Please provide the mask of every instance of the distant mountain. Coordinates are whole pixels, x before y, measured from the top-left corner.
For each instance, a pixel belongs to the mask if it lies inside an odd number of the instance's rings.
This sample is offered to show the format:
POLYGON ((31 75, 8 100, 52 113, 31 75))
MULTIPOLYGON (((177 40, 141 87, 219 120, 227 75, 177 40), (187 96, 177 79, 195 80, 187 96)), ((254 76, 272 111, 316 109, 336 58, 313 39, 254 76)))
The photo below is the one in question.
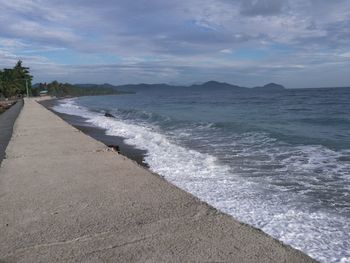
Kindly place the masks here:
POLYGON ((74 86, 75 86, 83 88, 106 88, 115 89, 118 87, 113 85, 112 85, 108 83, 103 83, 105 84, 74 84, 74 86))
POLYGON ((76 84, 74 85, 83 88, 108 88, 115 89, 121 91, 121 90, 126 91, 136 91, 145 89, 172 88, 190 88, 213 89, 233 89, 239 91, 259 90, 260 91, 278 91, 286 89, 285 87, 279 84, 274 83, 270 83, 263 86, 253 87, 255 88, 249 88, 236 85, 228 83, 211 80, 200 84, 195 84, 188 86, 183 86, 171 85, 162 83, 158 84, 148 84, 144 83, 136 84, 128 84, 115 86, 107 83, 101 84, 76 84))
POLYGON ((133 90, 140 89, 159 88, 169 88, 176 87, 178 86, 174 86, 162 83, 158 84, 149 84, 142 83, 138 84, 128 84, 116 86, 116 88, 121 89, 129 89, 133 90))
POLYGON ((285 90, 285 87, 279 84, 273 83, 265 84, 267 85, 251 88, 249 88, 231 84, 223 82, 213 81, 209 81, 202 84, 194 84, 189 87, 202 88, 218 89, 223 88, 228 88, 241 91, 249 91, 253 90, 266 91, 278 91, 285 90))
POLYGON ((227 88, 242 89, 246 89, 245 87, 241 87, 236 85, 229 84, 229 83, 215 81, 211 80, 213 81, 209 81, 202 84, 195 84, 190 86, 190 87, 197 88, 209 88, 213 89, 222 88, 227 88))
MULTIPOLYGON (((137 84, 113 85, 108 83, 100 84, 76 84, 72 85, 66 83, 65 86, 71 87, 70 93, 85 94, 89 95, 96 94, 107 94, 130 93, 134 93, 143 90, 159 89, 178 88, 186 89, 190 88, 201 89, 209 89, 213 90, 218 89, 228 89, 239 92, 250 91, 275 92, 285 90, 285 87, 279 84, 273 83, 265 84, 267 85, 251 88, 249 88, 231 84, 224 82, 220 82, 212 80, 199 84, 195 84, 188 86, 179 86, 166 84, 162 83, 158 84, 149 84, 143 83, 137 84), (76 88, 73 93, 72 87, 76 88)), ((39 84, 35 84, 32 88, 39 88, 39 84)))
POLYGON ((253 89, 257 90, 266 91, 278 91, 285 90, 285 87, 282 85, 274 83, 271 83, 267 84, 261 87, 254 87, 253 89))
POLYGON ((33 96, 38 96, 42 90, 47 91, 47 94, 52 96, 59 97, 66 97, 87 96, 108 95, 117 94, 121 94, 122 92, 117 90, 115 86, 108 84, 104 84, 100 85, 96 84, 77 84, 73 85, 68 83, 59 83, 58 81, 54 81, 50 83, 39 83, 32 86, 32 90, 33 96))
POLYGON ((249 91, 262 91, 267 92, 280 91, 286 89, 282 85, 274 83, 270 83, 260 87, 249 88, 231 84, 224 82, 220 82, 212 80, 199 84, 195 84, 188 86, 178 86, 166 84, 147 84, 143 83, 139 84, 131 84, 115 86, 118 90, 127 91, 134 91, 136 92, 140 90, 164 88, 185 88, 206 89, 230 89, 234 91, 242 91, 240 92, 249 91))

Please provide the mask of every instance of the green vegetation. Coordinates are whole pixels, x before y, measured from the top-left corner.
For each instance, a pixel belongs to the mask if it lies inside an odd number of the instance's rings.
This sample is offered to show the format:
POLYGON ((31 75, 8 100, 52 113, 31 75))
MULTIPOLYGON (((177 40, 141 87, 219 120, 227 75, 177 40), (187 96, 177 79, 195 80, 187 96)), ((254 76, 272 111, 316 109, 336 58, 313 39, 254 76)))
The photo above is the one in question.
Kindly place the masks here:
POLYGON ((67 97, 84 96, 101 95, 120 94, 117 90, 111 87, 107 87, 103 85, 74 85, 67 83, 61 83, 54 81, 48 84, 42 83, 36 84, 33 90, 33 96, 37 96, 40 95, 40 92, 47 92, 47 95, 58 97, 67 97))
POLYGON ((0 99, 4 97, 7 98, 14 98, 23 97, 23 95, 27 94, 27 87, 28 89, 29 96, 38 96, 42 94, 45 94, 58 97, 81 96, 98 95, 103 95, 116 94, 120 93, 111 85, 106 84, 100 85, 88 84, 90 85, 74 85, 67 83, 61 83, 54 81, 48 84, 44 83, 37 84, 32 87, 32 82, 33 76, 30 75, 29 68, 22 65, 22 61, 20 59, 13 68, 6 68, 0 71, 0 99))
POLYGON ((29 94, 31 94, 31 82, 33 77, 29 73, 29 68, 22 66, 22 62, 23 61, 19 60, 14 67, 10 69, 6 68, 0 71, 0 98, 3 97, 10 98, 23 96, 23 94, 26 94, 26 82, 27 82, 29 94))

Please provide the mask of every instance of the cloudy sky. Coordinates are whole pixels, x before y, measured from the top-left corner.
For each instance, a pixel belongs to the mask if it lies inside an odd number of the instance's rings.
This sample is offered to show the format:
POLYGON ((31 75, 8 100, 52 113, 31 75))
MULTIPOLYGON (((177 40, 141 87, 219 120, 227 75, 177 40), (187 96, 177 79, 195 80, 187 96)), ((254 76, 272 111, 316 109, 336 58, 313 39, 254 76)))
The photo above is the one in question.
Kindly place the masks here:
POLYGON ((253 86, 277 81, 289 88, 295 88, 325 86, 350 86, 350 0, 152 0, 0 0, 0 68, 12 66, 19 58, 32 69, 36 82, 56 80, 75 83, 102 83, 106 82, 117 84, 146 82, 155 83, 191 84, 213 79, 248 86, 253 86))

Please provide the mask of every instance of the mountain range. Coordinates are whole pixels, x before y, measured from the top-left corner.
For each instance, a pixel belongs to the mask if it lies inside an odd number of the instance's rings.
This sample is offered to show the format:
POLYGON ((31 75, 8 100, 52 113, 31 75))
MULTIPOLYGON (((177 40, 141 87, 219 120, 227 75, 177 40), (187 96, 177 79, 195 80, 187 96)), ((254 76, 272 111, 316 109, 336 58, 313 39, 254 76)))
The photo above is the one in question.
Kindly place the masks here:
POLYGON ((134 90, 154 88, 186 88, 211 89, 231 89, 239 91, 253 90, 266 91, 281 91, 286 88, 282 85, 274 83, 270 83, 263 86, 253 87, 255 88, 249 88, 231 84, 224 82, 220 82, 212 80, 201 84, 194 84, 189 86, 171 85, 162 83, 160 84, 148 84, 142 83, 138 84, 112 85, 107 83, 101 84, 75 84, 75 86, 83 87, 96 88, 111 88, 116 89, 121 91, 126 90, 134 90))
POLYGON ((100 84, 79 84, 59 83, 56 81, 48 84, 44 84, 40 83, 34 85, 31 87, 39 91, 46 88, 49 91, 50 95, 59 96, 73 96, 96 95, 116 94, 123 93, 133 93, 141 90, 150 89, 157 89, 180 88, 184 89, 188 88, 195 89, 207 90, 224 89, 229 89, 233 91, 241 92, 248 91, 271 92, 277 92, 285 90, 285 89, 282 85, 274 83, 270 83, 265 85, 252 88, 248 88, 223 82, 213 81, 214 80, 199 84, 195 84, 188 86, 180 86, 165 84, 147 84, 143 83, 139 84, 113 85, 108 83, 100 84))

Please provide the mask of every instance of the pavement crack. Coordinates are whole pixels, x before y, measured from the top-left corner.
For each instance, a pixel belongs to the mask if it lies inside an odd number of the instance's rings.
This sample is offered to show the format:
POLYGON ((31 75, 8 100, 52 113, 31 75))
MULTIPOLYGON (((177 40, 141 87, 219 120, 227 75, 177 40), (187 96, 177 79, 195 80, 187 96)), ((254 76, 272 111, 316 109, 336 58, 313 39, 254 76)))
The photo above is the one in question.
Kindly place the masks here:
POLYGON ((103 239, 107 237, 109 233, 111 237, 112 235, 116 234, 111 231, 105 231, 107 232, 103 232, 92 235, 81 236, 76 238, 62 241, 46 243, 39 244, 31 246, 21 248, 17 249, 11 253, 7 254, 6 257, 8 257, 31 250, 36 249, 46 248, 54 246, 60 246, 69 244, 73 244, 77 242, 85 242, 94 239, 103 239))
POLYGON ((147 236, 145 237, 133 240, 119 244, 112 245, 107 247, 102 247, 104 248, 94 250, 89 253, 86 254, 89 255, 100 252, 112 249, 123 247, 129 245, 138 243, 144 241, 148 239, 153 236, 147 236))

